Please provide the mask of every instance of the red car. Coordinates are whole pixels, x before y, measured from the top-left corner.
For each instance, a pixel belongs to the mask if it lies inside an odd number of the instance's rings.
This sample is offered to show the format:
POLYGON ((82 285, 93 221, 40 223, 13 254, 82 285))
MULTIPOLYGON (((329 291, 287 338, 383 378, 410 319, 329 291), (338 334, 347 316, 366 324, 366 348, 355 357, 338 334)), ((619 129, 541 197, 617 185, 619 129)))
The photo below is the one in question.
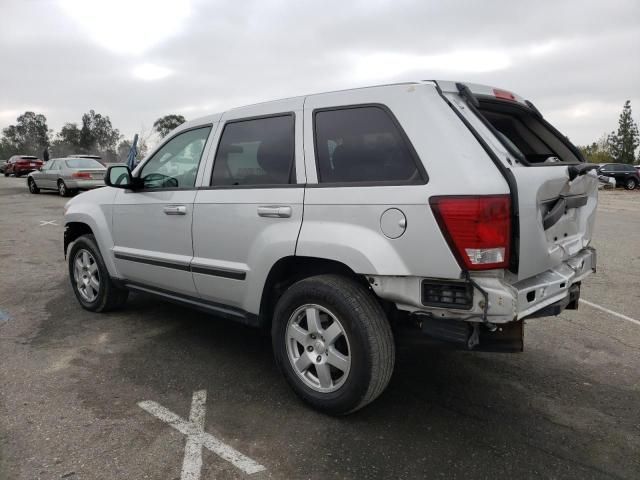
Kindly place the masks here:
POLYGON ((42 167, 43 161, 34 156, 24 155, 15 155, 10 158, 5 167, 4 172, 4 176, 6 177, 13 173, 17 177, 28 174, 33 171, 38 170, 42 167))

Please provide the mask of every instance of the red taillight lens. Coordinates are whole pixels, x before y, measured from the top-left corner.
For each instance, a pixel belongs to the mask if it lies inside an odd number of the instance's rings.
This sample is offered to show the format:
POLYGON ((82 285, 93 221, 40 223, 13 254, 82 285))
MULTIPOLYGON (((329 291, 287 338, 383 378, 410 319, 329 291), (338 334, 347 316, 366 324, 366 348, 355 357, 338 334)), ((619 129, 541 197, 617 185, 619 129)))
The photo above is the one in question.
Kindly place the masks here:
POLYGON ((89 179, 91 178, 91 174, 87 172, 75 172, 70 175, 74 178, 89 179))
POLYGON ((444 235, 462 267, 468 270, 484 270, 498 268, 507 268, 509 263, 511 227, 511 200, 509 195, 497 195, 493 196, 469 196, 435 197, 431 198, 430 203, 435 216, 444 235))

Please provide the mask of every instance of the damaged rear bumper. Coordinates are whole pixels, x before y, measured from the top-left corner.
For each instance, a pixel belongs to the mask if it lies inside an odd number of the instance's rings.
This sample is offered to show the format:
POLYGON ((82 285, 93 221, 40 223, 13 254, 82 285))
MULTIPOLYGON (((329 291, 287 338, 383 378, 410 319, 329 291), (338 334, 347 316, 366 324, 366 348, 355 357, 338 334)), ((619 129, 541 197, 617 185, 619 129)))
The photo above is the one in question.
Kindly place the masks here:
POLYGON ((500 276, 491 273, 470 275, 466 280, 455 280, 460 284, 468 283, 472 292, 470 302, 463 308, 449 308, 439 305, 425 305, 422 292, 423 282, 447 282, 447 280, 427 279, 416 277, 401 277, 381 276, 369 277, 371 286, 378 296, 395 303, 398 308, 413 314, 425 315, 445 320, 458 320, 496 324, 503 324, 534 317, 556 315, 566 308, 576 308, 579 295, 580 282, 596 269, 596 250, 588 246, 556 267, 524 280, 514 283, 510 283, 500 276))

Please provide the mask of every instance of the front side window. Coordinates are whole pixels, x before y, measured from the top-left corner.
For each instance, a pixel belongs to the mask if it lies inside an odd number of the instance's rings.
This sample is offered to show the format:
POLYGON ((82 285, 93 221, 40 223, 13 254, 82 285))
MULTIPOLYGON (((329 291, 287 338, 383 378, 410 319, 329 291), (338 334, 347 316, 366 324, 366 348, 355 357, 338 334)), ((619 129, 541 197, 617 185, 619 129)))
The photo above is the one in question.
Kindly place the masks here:
POLYGON ((314 116, 314 130, 319 183, 389 182, 394 183, 422 183, 423 179, 418 170, 410 147, 387 111, 377 106, 367 106, 317 111, 314 116))
POLYGON ((217 186, 270 185, 287 184, 294 181, 294 118, 292 114, 286 115, 230 122, 224 128, 215 157, 212 178, 212 185, 217 186))
POLYGON ((194 187, 199 164, 211 127, 208 126, 187 131, 172 138, 145 163, 139 176, 145 188, 190 188, 194 187))

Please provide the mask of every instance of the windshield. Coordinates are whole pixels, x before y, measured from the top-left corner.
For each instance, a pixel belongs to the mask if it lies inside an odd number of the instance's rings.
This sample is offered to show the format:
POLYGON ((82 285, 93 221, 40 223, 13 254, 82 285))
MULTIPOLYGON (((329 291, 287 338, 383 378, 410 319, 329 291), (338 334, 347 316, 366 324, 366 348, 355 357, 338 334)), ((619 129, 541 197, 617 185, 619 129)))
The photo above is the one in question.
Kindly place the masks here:
POLYGON ((64 161, 68 167, 73 169, 84 168, 104 168, 104 166, 96 160, 87 158, 77 158, 64 161))

